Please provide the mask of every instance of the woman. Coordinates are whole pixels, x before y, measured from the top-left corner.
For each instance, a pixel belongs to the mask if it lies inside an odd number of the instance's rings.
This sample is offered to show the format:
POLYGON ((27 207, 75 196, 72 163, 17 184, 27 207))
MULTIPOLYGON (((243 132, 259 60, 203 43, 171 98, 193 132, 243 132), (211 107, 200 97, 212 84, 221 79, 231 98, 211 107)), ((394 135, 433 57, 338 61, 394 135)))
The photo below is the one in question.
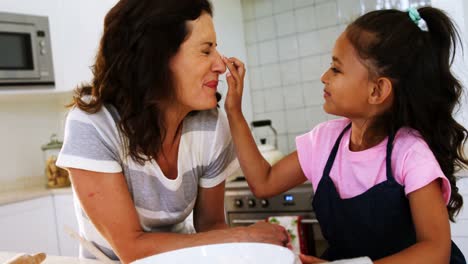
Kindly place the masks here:
MULTIPOLYGON (((225 242, 263 242, 285 245, 289 242, 287 232, 277 225, 261 223, 248 227, 240 227, 227 230, 224 214, 224 179, 238 168, 226 118, 216 108, 219 97, 216 91, 219 75, 224 73, 226 68, 216 48, 216 37, 212 20, 212 9, 208 0, 159 1, 153 0, 122 0, 105 16, 104 33, 94 67, 94 78, 91 86, 83 86, 77 89, 72 109, 67 118, 64 145, 56 164, 69 170, 77 200, 76 206, 81 234, 93 242, 108 256, 126 263, 150 255, 186 247, 225 242), (184 222, 193 209, 194 230, 184 222)), ((85 251, 81 254, 90 257, 85 251)))

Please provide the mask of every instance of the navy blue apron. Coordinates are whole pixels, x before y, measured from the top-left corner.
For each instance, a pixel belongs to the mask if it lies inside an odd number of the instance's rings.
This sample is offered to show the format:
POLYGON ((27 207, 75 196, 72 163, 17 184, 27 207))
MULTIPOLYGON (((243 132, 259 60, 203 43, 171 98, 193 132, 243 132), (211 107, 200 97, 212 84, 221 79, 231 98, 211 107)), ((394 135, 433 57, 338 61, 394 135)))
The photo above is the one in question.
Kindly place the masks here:
MULTIPOLYGON (((341 133, 336 141, 327 161, 323 174, 313 198, 312 204, 323 234, 330 246, 321 257, 327 260, 334 260, 366 256, 376 260, 399 252, 416 243, 416 234, 412 219, 409 203, 402 186, 395 181, 391 167, 391 159, 393 135, 389 136, 386 154, 386 168, 387 180, 374 186, 360 195, 347 199, 341 199, 329 175, 332 167, 342 138, 345 132, 351 127, 350 123, 341 133)), ((451 264, 466 264, 465 257, 452 241, 451 264)))

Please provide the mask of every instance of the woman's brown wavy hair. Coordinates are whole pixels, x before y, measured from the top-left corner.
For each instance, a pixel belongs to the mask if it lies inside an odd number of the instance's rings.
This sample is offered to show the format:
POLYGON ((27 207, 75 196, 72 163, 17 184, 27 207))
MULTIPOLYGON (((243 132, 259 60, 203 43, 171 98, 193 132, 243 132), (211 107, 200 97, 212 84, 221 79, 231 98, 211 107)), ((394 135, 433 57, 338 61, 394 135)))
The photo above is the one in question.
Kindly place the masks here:
POLYGON ((148 160, 156 158, 161 149, 166 129, 163 123, 163 111, 160 102, 175 99, 173 75, 169 67, 170 59, 178 52, 179 48, 190 33, 187 22, 199 18, 204 11, 212 16, 212 6, 208 0, 120 0, 107 14, 104 21, 104 31, 96 57, 93 72, 94 76, 91 84, 79 86, 75 91, 75 95, 70 106, 74 106, 89 113, 95 113, 100 110, 102 106, 108 104, 114 106, 120 115, 119 128, 128 141, 128 153, 133 159, 141 164, 148 160), (81 100, 86 96, 91 96, 91 101, 81 100))
POLYGON ((463 199, 458 190, 454 173, 463 168, 468 166, 468 161, 464 154, 463 147, 467 140, 468 131, 454 119, 453 115, 459 108, 463 88, 451 71, 451 66, 455 56, 455 52, 461 43, 459 35, 455 26, 447 15, 441 10, 430 7, 425 7, 418 10, 421 16, 427 24, 428 31, 421 30, 410 18, 407 12, 395 10, 382 10, 370 12, 359 18, 347 27, 346 35, 360 56, 370 67, 371 72, 378 76, 385 76, 392 80, 394 91, 394 102, 390 111, 379 118, 378 123, 383 124, 388 129, 388 133, 395 133, 400 127, 411 127, 419 132, 434 154, 445 176, 450 182, 452 191, 447 207, 450 219, 454 222, 454 217, 459 211, 463 204, 463 199))

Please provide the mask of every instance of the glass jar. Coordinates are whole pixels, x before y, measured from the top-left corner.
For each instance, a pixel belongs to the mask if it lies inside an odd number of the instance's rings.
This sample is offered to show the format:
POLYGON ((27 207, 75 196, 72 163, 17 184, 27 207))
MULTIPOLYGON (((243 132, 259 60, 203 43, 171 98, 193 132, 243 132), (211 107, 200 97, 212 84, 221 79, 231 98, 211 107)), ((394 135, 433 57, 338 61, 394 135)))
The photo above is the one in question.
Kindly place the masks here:
POLYGON ((56 188, 67 187, 71 185, 71 184, 67 170, 60 168, 56 166, 56 162, 57 158, 62 146, 63 142, 58 140, 56 134, 51 134, 50 142, 45 145, 41 147, 44 155, 45 169, 45 175, 47 179, 47 188, 56 188))

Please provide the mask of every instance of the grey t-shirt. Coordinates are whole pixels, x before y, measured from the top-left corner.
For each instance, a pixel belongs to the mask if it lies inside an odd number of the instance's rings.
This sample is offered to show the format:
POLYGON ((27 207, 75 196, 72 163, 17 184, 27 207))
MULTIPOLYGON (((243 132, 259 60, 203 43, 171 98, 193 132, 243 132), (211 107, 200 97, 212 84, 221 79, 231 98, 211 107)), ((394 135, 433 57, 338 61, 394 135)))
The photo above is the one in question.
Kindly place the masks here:
MULTIPOLYGON (((126 140, 117 128, 118 114, 114 107, 107 105, 95 114, 89 114, 77 108, 73 108, 69 113, 66 120, 64 144, 57 160, 57 165, 64 168, 75 168, 97 172, 110 173, 123 172, 127 182, 129 190, 138 214, 141 226, 146 232, 168 232, 189 233, 194 232, 193 226, 185 221, 193 209, 196 200, 198 187, 209 188, 216 186, 222 182, 239 167, 229 130, 229 126, 225 115, 216 109, 199 112, 184 119, 178 154, 178 175, 176 179, 170 179, 166 178, 155 160, 146 162, 143 166, 135 162, 128 156, 126 140)), ((92 241, 104 252, 112 258, 116 258, 109 244, 100 234, 93 225, 80 205, 75 194, 75 210, 78 220, 80 232, 85 238, 92 241)))

